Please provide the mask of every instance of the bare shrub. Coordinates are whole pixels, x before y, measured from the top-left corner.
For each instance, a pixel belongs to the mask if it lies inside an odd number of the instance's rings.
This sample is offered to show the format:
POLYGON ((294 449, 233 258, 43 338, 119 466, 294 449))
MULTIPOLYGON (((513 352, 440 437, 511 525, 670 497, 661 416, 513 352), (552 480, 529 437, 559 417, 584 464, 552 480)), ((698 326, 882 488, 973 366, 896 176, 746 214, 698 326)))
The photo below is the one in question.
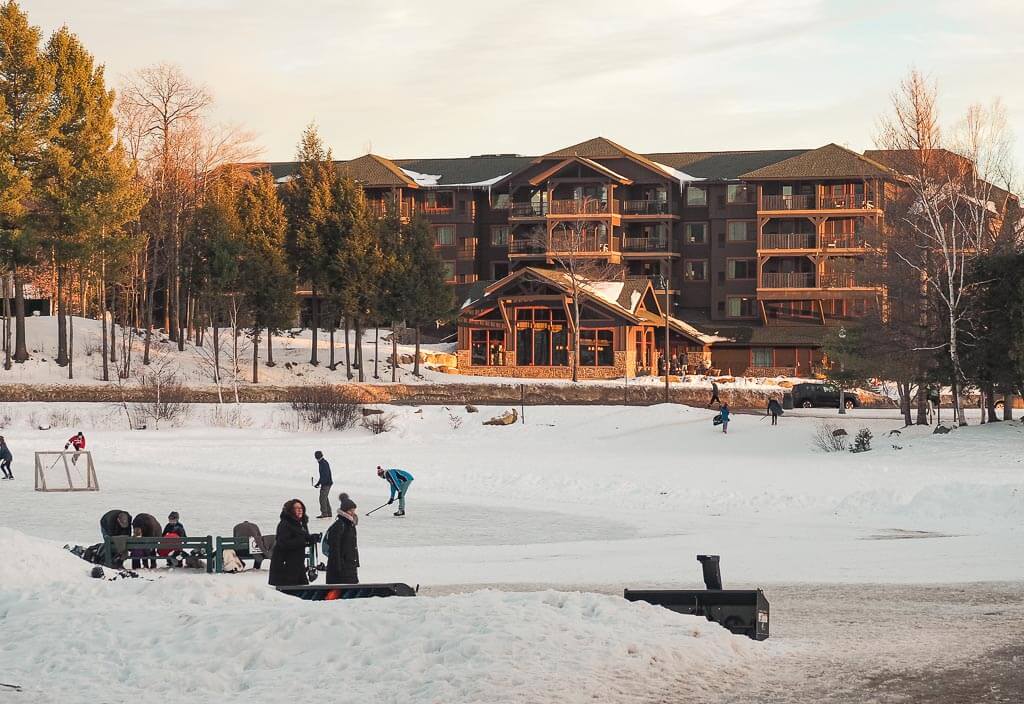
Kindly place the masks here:
POLYGON ((868 428, 861 428, 858 432, 854 440, 854 444, 850 447, 850 451, 856 453, 871 451, 871 440, 873 439, 873 435, 868 428))
POLYGON ((58 409, 49 413, 48 425, 52 428, 69 428, 81 425, 81 420, 78 415, 66 409, 58 409))
POLYGON ((457 430, 461 427, 463 420, 460 416, 449 413, 449 424, 453 430, 457 430))
POLYGON ((187 390, 182 383, 178 371, 168 357, 156 361, 141 372, 138 382, 145 400, 134 404, 133 408, 136 420, 151 419, 154 423, 155 428, 159 429, 160 422, 175 424, 186 417, 190 409, 187 399, 187 390))
POLYGON ((4 429, 10 426, 12 421, 12 416, 9 408, 5 406, 0 407, 0 429, 4 429))
POLYGON ((241 409, 236 406, 229 406, 218 405, 208 413, 207 424, 212 427, 243 429, 253 427, 253 418, 247 414, 243 413, 241 409))
POLYGON ((366 415, 362 421, 362 426, 371 431, 375 436, 392 430, 394 426, 394 414, 382 414, 366 415))
POLYGON ((842 429, 830 423, 825 422, 818 425, 812 438, 813 445, 819 449, 828 452, 841 452, 847 450, 847 437, 845 433, 836 433, 842 429))
POLYGON ((345 394, 327 384, 321 384, 293 388, 289 395, 290 404, 303 425, 316 429, 322 429, 326 426, 335 430, 350 429, 356 422, 360 414, 360 405, 345 394))

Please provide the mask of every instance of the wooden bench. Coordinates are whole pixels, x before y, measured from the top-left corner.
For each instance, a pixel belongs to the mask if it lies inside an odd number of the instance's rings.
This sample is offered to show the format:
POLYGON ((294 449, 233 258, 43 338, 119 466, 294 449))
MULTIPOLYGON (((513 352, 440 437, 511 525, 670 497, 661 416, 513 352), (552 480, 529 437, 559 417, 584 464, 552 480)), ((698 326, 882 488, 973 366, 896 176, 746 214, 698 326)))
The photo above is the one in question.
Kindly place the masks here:
POLYGON ((167 559, 156 554, 158 550, 170 550, 176 552, 182 552, 190 550, 199 552, 201 558, 206 559, 206 571, 211 574, 214 570, 214 544, 212 536, 198 537, 149 537, 105 536, 104 541, 104 551, 107 556, 113 556, 116 548, 122 555, 123 560, 132 559, 144 560, 149 559, 167 559), (144 550, 152 554, 145 557, 132 558, 130 554, 131 550, 144 550))
MULTIPOLYGON (((224 550, 233 550, 239 559, 243 561, 250 559, 254 561, 254 568, 259 569, 258 565, 269 558, 265 553, 251 553, 249 537, 222 537, 218 536, 215 541, 214 560, 216 573, 224 572, 224 550)), ((307 549, 307 558, 310 565, 316 565, 317 554, 315 545, 309 545, 307 549)))

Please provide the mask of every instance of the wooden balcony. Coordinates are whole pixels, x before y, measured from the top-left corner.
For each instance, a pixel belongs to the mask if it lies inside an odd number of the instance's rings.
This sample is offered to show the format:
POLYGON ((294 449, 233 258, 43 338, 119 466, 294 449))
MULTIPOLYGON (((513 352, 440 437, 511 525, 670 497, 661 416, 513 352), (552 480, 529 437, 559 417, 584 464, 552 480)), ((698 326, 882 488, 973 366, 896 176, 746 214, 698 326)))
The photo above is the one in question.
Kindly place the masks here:
POLYGON ((761 210, 772 211, 799 210, 806 210, 815 209, 816 205, 816 200, 814 195, 763 195, 761 202, 761 210))
POLYGON ((822 276, 821 287, 827 289, 855 289, 872 288, 858 278, 856 274, 850 273, 827 273, 822 276))
POLYGON ((765 250, 812 250, 817 248, 817 236, 813 233, 761 233, 760 239, 759 248, 765 250))
POLYGON ((553 235, 549 238, 540 240, 533 238, 511 239, 509 243, 509 257, 513 259, 547 258, 573 256, 589 258, 606 258, 615 263, 621 261, 620 241, 618 237, 611 237, 606 234, 586 234, 581 237, 553 235))
POLYGON ((877 207, 873 198, 867 194, 856 195, 848 194, 849 195, 836 196, 828 195, 821 197, 818 209, 825 210, 869 210, 877 207))
POLYGON ((800 289, 815 288, 815 273, 785 273, 763 272, 761 278, 761 283, 760 288, 771 289, 800 289))
POLYGON ((622 238, 622 251, 625 253, 649 253, 668 254, 670 250, 670 244, 668 238, 662 237, 636 237, 626 236, 622 238))
POLYGON ((620 210, 621 214, 631 216, 665 216, 671 214, 668 201, 652 200, 625 200, 621 201, 620 210))
POLYGON ((570 200, 554 200, 550 202, 549 214, 554 215, 607 215, 615 212, 614 201, 603 201, 592 199, 574 199, 570 200))
POLYGON ((863 235, 855 234, 824 234, 822 237, 822 248, 826 250, 853 250, 862 251, 868 249, 871 245, 863 235))
POLYGON ((449 215, 454 212, 454 208, 451 206, 432 206, 423 204, 419 206, 418 211, 426 215, 449 215))
POLYGON ((510 219, 543 219, 547 214, 549 205, 545 202, 538 203, 530 202, 519 202, 517 203, 512 203, 509 210, 509 215, 510 219))

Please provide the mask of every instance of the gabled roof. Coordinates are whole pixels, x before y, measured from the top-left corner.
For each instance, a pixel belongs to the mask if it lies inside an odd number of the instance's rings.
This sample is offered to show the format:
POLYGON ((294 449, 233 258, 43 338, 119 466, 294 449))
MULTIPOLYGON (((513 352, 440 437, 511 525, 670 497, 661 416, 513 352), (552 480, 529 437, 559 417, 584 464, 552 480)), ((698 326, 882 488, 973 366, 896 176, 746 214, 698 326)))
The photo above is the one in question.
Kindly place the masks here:
POLYGON ((626 148, 604 137, 598 137, 548 153, 536 159, 535 163, 550 159, 561 159, 575 157, 581 157, 587 159, 594 159, 625 158, 640 164, 653 171, 673 180, 679 180, 680 175, 668 170, 661 164, 651 160, 647 157, 626 148))
POLYGON ((536 157, 513 154, 495 154, 466 157, 427 159, 393 159, 394 163, 401 168, 425 174, 439 174, 438 187, 453 186, 462 186, 492 182, 501 177, 516 171, 530 164, 536 157))
POLYGON ((343 162, 335 162, 339 173, 368 186, 391 186, 413 188, 418 188, 418 183, 392 161, 374 154, 367 154, 352 160, 343 162))
POLYGON ((623 185, 628 185, 632 183, 632 180, 615 172, 599 163, 588 158, 576 156, 572 156, 561 160, 550 167, 531 178, 529 182, 533 185, 537 185, 546 181, 553 176, 569 165, 575 163, 581 164, 623 185))
POLYGON ((824 146, 758 169, 742 174, 740 178, 747 179, 851 178, 878 177, 891 177, 895 174, 883 165, 875 161, 846 148, 835 144, 829 144, 824 146))

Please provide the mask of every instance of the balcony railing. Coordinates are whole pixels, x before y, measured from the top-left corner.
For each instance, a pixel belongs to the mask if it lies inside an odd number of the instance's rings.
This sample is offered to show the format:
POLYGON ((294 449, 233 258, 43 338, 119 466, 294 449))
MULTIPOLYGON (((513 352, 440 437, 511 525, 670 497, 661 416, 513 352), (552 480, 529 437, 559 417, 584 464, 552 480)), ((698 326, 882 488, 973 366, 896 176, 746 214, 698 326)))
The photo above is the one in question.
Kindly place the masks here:
POLYGON ((515 217, 542 217, 548 213, 548 204, 545 202, 520 202, 518 203, 512 203, 510 209, 510 216, 515 217))
POLYGON ((761 249, 812 249, 816 248, 816 235, 813 233, 763 233, 761 236, 761 249))
POLYGON ((867 287, 867 284, 859 280, 855 274, 851 273, 825 273, 822 278, 822 288, 860 288, 867 287))
POLYGON ((638 252, 666 252, 669 248, 668 239, 663 237, 631 237, 627 236, 622 238, 622 247, 623 251, 638 252))
POLYGON ((873 199, 870 194, 865 194, 826 195, 821 198, 820 209, 868 209, 876 207, 873 199))
POLYGON ((803 210, 815 208, 815 195, 762 195, 761 210, 803 210))
POLYGON ((653 200, 623 200, 621 206, 621 213, 628 215, 660 215, 669 213, 669 205, 667 201, 653 200))
POLYGON ((451 206, 439 206, 435 205, 433 206, 424 204, 419 206, 419 210, 424 214, 431 215, 443 215, 452 214, 455 209, 451 206))
POLYGON ((528 238, 526 239, 517 239, 513 238, 508 244, 510 254, 542 254, 546 251, 546 247, 543 242, 528 238))
MULTIPOLYGON (((386 201, 372 200, 368 202, 368 208, 371 215, 378 217, 383 217, 387 215, 388 207, 393 207, 393 203, 386 201)), ((399 210, 401 218, 410 218, 411 209, 411 203, 407 201, 400 202, 399 210)))
POLYGON ((768 289, 803 288, 815 288, 815 273, 782 273, 766 272, 762 274, 761 287, 768 289))
POLYGON ((555 215, 596 214, 608 214, 613 212, 612 201, 605 201, 585 199, 573 199, 571 200, 553 200, 550 204, 549 213, 555 215))
POLYGON ((868 246, 866 239, 863 235, 853 234, 826 234, 822 235, 822 247, 836 249, 862 249, 868 246))
POLYGON ((549 247, 552 252, 599 253, 612 251, 613 238, 606 234, 561 235, 556 233, 551 236, 549 247))

